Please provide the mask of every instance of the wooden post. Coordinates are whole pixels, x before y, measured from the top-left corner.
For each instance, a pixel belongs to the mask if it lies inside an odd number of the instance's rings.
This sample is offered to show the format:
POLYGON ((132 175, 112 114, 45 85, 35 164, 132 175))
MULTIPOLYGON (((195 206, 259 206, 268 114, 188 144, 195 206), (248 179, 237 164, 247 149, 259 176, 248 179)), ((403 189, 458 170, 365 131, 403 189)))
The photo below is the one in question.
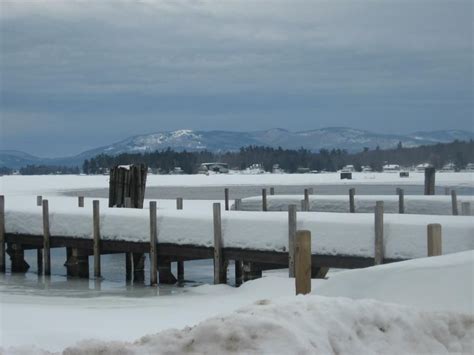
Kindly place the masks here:
POLYGON ((296 294, 307 294, 311 292, 311 232, 306 230, 302 230, 296 232, 295 247, 295 278, 296 294))
POLYGON ((461 205, 461 211, 462 215, 467 216, 471 215, 471 211, 470 202, 462 202, 461 205))
POLYGON ((427 234, 428 256, 437 256, 442 255, 442 228, 440 224, 429 224, 427 227, 427 234))
POLYGON ((37 273, 38 275, 42 275, 43 271, 43 252, 41 248, 38 248, 37 251, 37 273))
POLYGON ((128 252, 126 252, 125 255, 125 259, 126 277, 126 282, 129 283, 132 281, 133 269, 133 263, 132 265, 133 260, 132 253, 128 252))
POLYGON ((275 189, 276 188, 272 187, 270 189, 270 195, 275 195, 275 189))
POLYGON ((375 231, 375 240, 374 257, 374 261, 375 265, 383 264, 384 254, 384 242, 383 237, 384 239, 383 231, 384 233, 383 226, 384 220, 383 216, 384 210, 384 205, 383 201, 376 201, 375 212, 375 223, 374 227, 375 231))
POLYGON ((5 200, 4 195, 0 195, 0 272, 5 272, 5 264, 6 264, 5 260, 6 256, 5 249, 5 200))
POLYGON ((78 207, 79 207, 83 208, 84 206, 84 196, 78 196, 78 207))
POLYGON ((288 226, 289 230, 288 239, 288 248, 289 258, 288 262, 289 270, 289 277, 294 277, 295 275, 294 247, 295 243, 296 234, 297 228, 297 206, 293 204, 288 206, 288 226))
POLYGON ((266 189, 262 189, 262 211, 267 211, 267 191, 266 189))
POLYGON ((157 205, 156 201, 150 201, 149 205, 150 221, 150 284, 155 287, 158 283, 157 274, 157 213, 157 205))
POLYGON ((124 202, 125 200, 125 208, 132 208, 132 201, 131 197, 125 197, 124 202))
POLYGON ((243 262, 240 260, 235 260, 235 285, 238 286, 242 284, 243 278, 243 262))
POLYGON ((424 195, 435 195, 435 173, 436 171, 434 167, 428 167, 430 168, 425 168, 425 180, 424 191, 424 195))
POLYGON ((452 214, 454 215, 458 215, 458 209, 457 198, 457 194, 455 190, 453 190, 451 191, 452 209, 452 214))
POLYGON ((44 267, 43 265, 44 275, 48 276, 51 275, 50 247, 50 235, 49 212, 49 205, 48 200, 42 200, 43 234, 43 259, 44 267))
POLYGON ((143 208, 146 182, 147 168, 144 164, 139 164, 137 165, 131 165, 127 167, 121 166, 117 166, 111 169, 109 187, 109 207, 118 207, 143 208), (129 197, 132 201, 126 202, 125 198, 129 197))
POLYGON ((93 243, 94 265, 94 277, 99 278, 101 277, 101 266, 100 243, 100 209, 99 200, 94 200, 93 203, 93 243))
POLYGON ((242 200, 240 199, 236 199, 234 203, 234 207, 235 211, 241 211, 242 209, 242 200))
POLYGON ((227 188, 226 187, 224 191, 225 199, 225 210, 228 211, 229 209, 229 189, 227 188))
POLYGON ((309 193, 309 189, 304 189, 304 197, 305 211, 309 211, 310 209, 309 193))
POLYGON ((225 262, 223 257, 222 248, 222 234, 221 211, 221 207, 220 203, 213 203, 213 213, 214 235, 214 284, 226 283, 227 271, 225 267, 225 262))
POLYGON ((177 270, 178 282, 183 282, 184 280, 184 261, 178 260, 177 263, 177 270))
POLYGON ((37 206, 42 206, 42 200, 43 200, 41 195, 38 195, 36 199, 37 203, 37 206))
POLYGON ((399 202, 399 214, 403 214, 405 213, 404 196, 404 190, 400 188, 397 189, 397 190, 399 202))
POLYGON ((350 188, 349 191, 349 209, 350 213, 355 213, 355 188, 350 188))
POLYGON ((176 204, 177 210, 182 210, 183 208, 183 198, 180 197, 176 199, 176 204))

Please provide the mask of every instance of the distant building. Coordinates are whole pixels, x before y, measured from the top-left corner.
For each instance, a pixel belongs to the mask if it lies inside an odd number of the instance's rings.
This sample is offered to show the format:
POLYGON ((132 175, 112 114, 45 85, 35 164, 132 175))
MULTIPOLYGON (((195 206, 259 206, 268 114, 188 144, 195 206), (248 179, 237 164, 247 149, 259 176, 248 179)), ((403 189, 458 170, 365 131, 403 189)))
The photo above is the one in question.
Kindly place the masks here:
POLYGON ((456 169, 456 167, 454 163, 450 162, 450 163, 445 164, 440 171, 445 172, 454 172, 456 169))
POLYGON ((466 166, 465 170, 470 172, 473 171, 474 171, 474 163, 468 163, 466 166))
POLYGON ((355 170, 354 165, 347 165, 342 168, 342 172, 354 172, 355 170))
POLYGON ((374 170, 369 166, 362 166, 361 168, 362 172, 371 172, 374 170))
POLYGON ((199 169, 199 173, 206 173, 210 172, 219 173, 228 173, 229 169, 228 164, 224 163, 216 162, 214 162, 210 163, 202 163, 199 169))
POLYGON ((400 165, 396 164, 387 164, 382 167, 384 173, 385 172, 395 172, 395 173, 400 171, 400 165))
POLYGON ((299 167, 296 172, 299 174, 301 174, 310 173, 310 169, 309 168, 299 167))
POLYGON ((284 173, 284 170, 280 168, 279 164, 274 164, 272 168, 272 173, 277 174, 279 174, 284 173))
POLYGON ((175 167, 171 172, 170 170, 170 174, 173 175, 179 175, 184 174, 184 172, 181 167, 175 167))
POLYGON ((416 166, 415 170, 418 172, 424 172, 426 168, 432 167, 432 165, 428 163, 422 163, 424 164, 420 164, 416 166))

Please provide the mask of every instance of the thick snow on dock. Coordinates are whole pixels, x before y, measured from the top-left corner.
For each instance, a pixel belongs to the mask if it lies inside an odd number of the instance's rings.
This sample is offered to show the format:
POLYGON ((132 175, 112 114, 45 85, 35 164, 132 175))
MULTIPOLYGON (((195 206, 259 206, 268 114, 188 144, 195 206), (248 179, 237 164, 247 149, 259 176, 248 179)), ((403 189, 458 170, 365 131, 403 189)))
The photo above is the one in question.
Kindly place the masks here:
POLYGON ((66 354, 116 353, 139 354, 236 353, 263 354, 312 353, 374 354, 453 353, 473 353, 474 323, 474 251, 470 251, 438 257, 426 258, 356 270, 331 273, 328 280, 312 280, 312 295, 294 297, 294 279, 279 277, 266 277, 246 283, 239 288, 223 285, 195 287, 182 294, 147 298, 119 297, 42 297, 31 294, 2 294, 0 312, 3 327, 0 341, 4 354, 46 354, 43 350, 60 351, 67 347, 66 354))
MULTIPOLYGON (((388 173, 353 173, 353 180, 340 180, 339 173, 311 174, 267 174, 253 175, 233 174, 199 175, 147 175, 147 187, 160 186, 180 186, 184 187, 219 186, 225 187, 238 186, 296 186, 343 185, 351 186, 362 185, 392 185, 396 186, 407 185, 424 185, 424 173, 410 172, 410 178, 400 178, 398 174, 388 173)), ((103 175, 46 175, 42 176, 0 176, 0 190, 1 194, 23 193, 28 192, 36 194, 77 190, 97 189, 108 188, 109 176, 103 175)), ((463 187, 474 187, 474 172, 462 172, 458 173, 436 173, 436 186, 463 187)))
MULTIPOLYGON (((405 214, 412 214, 452 215, 452 203, 451 196, 441 196, 407 195, 404 198, 405 214)), ((355 209, 357 213, 373 213, 376 201, 384 201, 384 213, 399 213, 399 198, 395 195, 355 195, 354 199, 355 203, 355 209)), ((349 195, 309 195, 310 207, 310 211, 325 212, 349 212, 349 195)), ((298 210, 301 210, 301 200, 305 197, 302 195, 273 195, 267 197, 267 211, 288 211, 288 205, 293 204, 297 206, 298 210)), ((242 199, 241 211, 262 211, 262 196, 256 196, 242 199)), ((471 203, 471 215, 474 215, 474 196, 458 196, 457 202, 459 214, 461 213, 463 201, 471 203)))
MULTIPOLYGON (((443 254, 474 249, 474 218, 467 216, 447 216, 386 214, 384 221, 385 257, 390 258, 414 258, 426 256, 427 250, 426 226, 431 223, 438 223, 442 224, 443 242, 443 254)), ((346 255, 372 257, 374 249, 374 216, 370 214, 324 213, 302 212, 298 214, 298 229, 309 229, 312 234, 312 252, 316 254, 329 255, 346 255)), ((257 212, 223 211, 222 216, 223 241, 224 247, 246 248, 269 251, 288 251, 288 215, 284 212, 257 212)), ((162 243, 188 244, 209 247, 213 247, 213 216, 211 206, 197 210, 177 210, 159 209, 157 218, 158 232, 158 241, 162 243)), ((102 198, 100 215, 101 237, 108 240, 149 241, 149 210, 108 208, 106 200, 102 198)), ((50 216, 50 230, 52 236, 92 238, 92 210, 90 202, 84 208, 78 208, 76 198, 54 197, 49 200, 50 216)), ((6 199, 6 233, 42 235, 42 208, 35 206, 32 197, 11 197, 6 199)))

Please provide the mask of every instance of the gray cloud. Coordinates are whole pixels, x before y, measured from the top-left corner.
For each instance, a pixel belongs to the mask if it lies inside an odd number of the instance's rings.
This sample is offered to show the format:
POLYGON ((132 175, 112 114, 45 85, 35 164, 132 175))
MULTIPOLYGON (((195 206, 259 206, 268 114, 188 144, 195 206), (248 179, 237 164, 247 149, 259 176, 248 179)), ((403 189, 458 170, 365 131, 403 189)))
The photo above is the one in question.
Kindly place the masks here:
POLYGON ((67 135, 67 151, 72 152, 132 134, 165 129, 189 128, 206 129, 255 129, 281 127, 295 130, 333 125, 346 125, 374 130, 403 132, 427 128, 457 128, 472 129, 472 1, 404 1, 341 1, 121 1, 39 0, 33 1, 2 1, 0 15, 0 49, 2 146, 54 154, 58 147, 46 144, 36 147, 34 141, 46 136, 59 139, 67 135))

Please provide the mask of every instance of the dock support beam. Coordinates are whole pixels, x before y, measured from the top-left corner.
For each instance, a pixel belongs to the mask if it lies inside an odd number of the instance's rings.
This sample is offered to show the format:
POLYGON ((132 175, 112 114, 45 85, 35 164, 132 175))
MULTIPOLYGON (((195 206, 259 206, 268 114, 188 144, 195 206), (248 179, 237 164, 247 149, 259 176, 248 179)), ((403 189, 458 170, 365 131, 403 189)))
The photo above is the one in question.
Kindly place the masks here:
POLYGON ((5 248, 5 200, 3 195, 0 195, 0 272, 5 272, 6 259, 5 248))
POLYGON ((374 261, 375 265, 383 264, 384 254, 384 220, 383 216, 384 212, 384 201, 376 201, 375 212, 375 222, 374 226, 375 232, 374 255, 374 261))
POLYGON ((349 212, 351 213, 355 213, 355 188, 351 188, 350 190, 349 188, 349 212))
POLYGON ((436 171, 434 167, 427 167, 429 168, 425 168, 425 180, 424 191, 424 195, 435 195, 435 175, 436 171))
POLYGON ((221 207, 220 203, 213 203, 213 213, 214 235, 214 284, 225 284, 227 281, 227 263, 225 262, 222 250, 222 232, 221 211, 221 207))
POLYGON ((262 277, 262 270, 256 263, 250 262, 245 262, 244 260, 243 265, 243 280, 244 282, 256 279, 262 277))
POLYGON ((75 248, 71 248, 71 254, 66 263, 67 271, 67 275, 71 277, 89 278, 89 253, 87 250, 75 248))
POLYGON ((24 255, 24 250, 22 244, 12 243, 8 245, 7 252, 9 254, 11 261, 11 272, 14 273, 23 273, 27 272, 30 266, 29 265, 25 260, 24 255))
POLYGON ((173 275, 171 265, 171 260, 162 258, 161 257, 158 261, 158 267, 159 283, 162 284, 175 284, 177 281, 176 277, 173 275))

